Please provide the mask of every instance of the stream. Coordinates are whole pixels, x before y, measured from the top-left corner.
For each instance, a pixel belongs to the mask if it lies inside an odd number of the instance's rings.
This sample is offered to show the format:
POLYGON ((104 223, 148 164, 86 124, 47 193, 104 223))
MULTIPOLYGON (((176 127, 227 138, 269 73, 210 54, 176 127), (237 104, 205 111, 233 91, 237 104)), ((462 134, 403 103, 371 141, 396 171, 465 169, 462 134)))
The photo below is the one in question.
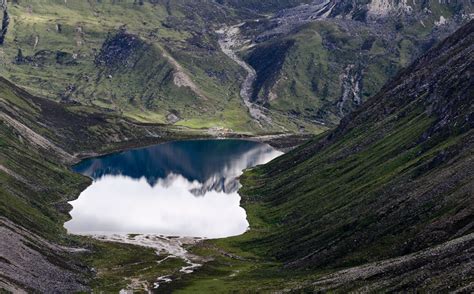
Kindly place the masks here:
POLYGON ((256 71, 236 54, 235 49, 243 44, 239 37, 240 27, 242 24, 237 25, 228 27, 226 26, 217 31, 219 38, 218 42, 222 52, 243 68, 248 73, 241 87, 240 95, 252 118, 262 127, 262 123, 271 124, 272 122, 271 118, 265 115, 263 107, 251 101, 253 94, 253 84, 257 77, 256 71))

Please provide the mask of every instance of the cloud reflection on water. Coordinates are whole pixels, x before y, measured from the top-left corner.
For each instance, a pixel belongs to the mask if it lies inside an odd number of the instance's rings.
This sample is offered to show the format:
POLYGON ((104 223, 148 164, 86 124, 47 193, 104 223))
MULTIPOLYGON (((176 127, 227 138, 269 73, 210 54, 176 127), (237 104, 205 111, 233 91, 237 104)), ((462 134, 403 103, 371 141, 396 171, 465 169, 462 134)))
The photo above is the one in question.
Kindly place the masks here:
POLYGON ((73 219, 65 225, 71 233, 154 233, 158 234, 216 238, 242 234, 248 227, 245 210, 240 207, 240 197, 237 192, 239 187, 237 178, 246 168, 265 163, 282 154, 267 145, 253 142, 234 140, 204 140, 196 141, 174 142, 115 154, 86 161, 76 166, 76 170, 95 179, 93 185, 86 189, 76 201, 71 202, 74 208, 71 214, 73 219))

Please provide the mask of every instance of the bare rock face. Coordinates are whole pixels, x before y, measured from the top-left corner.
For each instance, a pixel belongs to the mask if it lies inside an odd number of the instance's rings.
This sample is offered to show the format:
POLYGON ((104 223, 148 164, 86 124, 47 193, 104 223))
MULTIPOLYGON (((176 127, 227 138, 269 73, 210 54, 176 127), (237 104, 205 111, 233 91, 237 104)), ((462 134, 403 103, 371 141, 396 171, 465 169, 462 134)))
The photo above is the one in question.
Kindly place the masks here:
POLYGON ((369 16, 370 15, 379 16, 383 16, 392 13, 409 13, 413 11, 413 7, 409 5, 407 0, 396 1, 392 0, 372 0, 367 6, 369 16))
POLYGON ((7 9, 7 5, 6 0, 2 0, 1 2, 0 0, 0 10, 4 12, 1 13, 3 14, 0 29, 0 45, 3 45, 5 41, 6 33, 7 35, 8 27, 10 22, 10 18, 7 9))
POLYGON ((48 292, 63 293, 72 293, 88 291, 87 282, 87 269, 71 262, 70 255, 75 253, 82 252, 83 249, 63 247, 52 243, 40 237, 17 225, 5 218, 0 218, 0 271, 2 274, 2 279, 0 279, 0 288, 5 289, 14 293, 18 293, 28 289, 44 293, 48 292), (17 287, 21 286, 21 290, 17 287))
POLYGON ((398 17, 404 17, 413 16, 418 17, 423 14, 432 14, 431 7, 438 5, 448 7, 457 7, 459 14, 472 12, 472 4, 468 1, 456 1, 456 3, 449 1, 424 1, 402 0, 374 0, 364 1, 344 0, 340 1, 334 0, 318 0, 307 6, 313 8, 312 18, 342 18, 358 20, 376 20, 382 18, 393 16, 398 17))
MULTIPOLYGON (((305 4, 288 9, 282 10, 271 20, 270 30, 260 37, 260 39, 266 39, 270 35, 274 34, 287 33, 294 29, 298 26, 307 23, 320 19, 336 19, 353 20, 365 22, 384 22, 390 19, 405 19, 410 22, 417 21, 423 22, 425 18, 433 15, 434 1, 387 0, 373 0, 365 1, 343 0, 316 0, 309 4, 305 4)), ((446 25, 450 22, 457 22, 472 18, 474 10, 473 4, 469 1, 460 1, 453 3, 444 1, 436 2, 436 4, 444 8, 454 9, 455 12, 449 20, 447 16, 443 17, 438 21, 439 25, 446 25)))

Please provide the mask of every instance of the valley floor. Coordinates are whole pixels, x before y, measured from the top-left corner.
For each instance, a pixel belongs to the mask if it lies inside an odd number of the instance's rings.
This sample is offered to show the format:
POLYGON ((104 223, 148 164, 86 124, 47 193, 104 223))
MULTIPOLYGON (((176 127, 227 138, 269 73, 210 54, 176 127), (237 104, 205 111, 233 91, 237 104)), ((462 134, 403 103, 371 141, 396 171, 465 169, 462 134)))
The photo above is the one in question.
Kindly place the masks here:
MULTIPOLYGON (((27 94, 4 81, 1 104, 5 115, 14 115, 22 121, 3 120, 2 128, 0 174, 2 180, 0 210, 2 216, 0 229, 2 254, 0 260, 0 287, 13 292, 21 292, 21 289, 44 291, 54 289, 65 292, 93 289, 102 291, 141 290, 173 291, 179 293, 230 292, 238 289, 243 292, 287 290, 310 291, 317 289, 340 290, 397 290, 420 285, 437 288, 447 281, 459 280, 460 284, 469 285, 473 277, 471 263, 473 255, 473 234, 467 235, 430 249, 402 257, 342 270, 336 269, 320 271, 287 268, 284 264, 267 257, 251 246, 251 241, 273 229, 267 222, 260 203, 243 200, 252 230, 241 236, 227 239, 184 242, 178 246, 162 250, 151 240, 139 243, 140 235, 118 240, 106 240, 66 235, 62 226, 67 217, 55 210, 67 212, 70 208, 64 203, 75 198, 90 183, 88 179, 70 172, 68 166, 82 158, 173 140, 209 137, 209 133, 184 129, 168 129, 164 126, 148 125, 139 126, 124 122, 119 132, 108 124, 117 118, 91 113, 89 109, 73 106, 64 107, 27 94), (89 145, 78 146, 65 139, 70 129, 75 131, 74 137, 84 136, 89 145), (85 129, 70 126, 77 119, 82 120, 85 129), (32 116, 20 114, 27 108, 37 109, 32 116), (57 131, 54 135, 47 133, 45 126, 57 131), (83 115, 96 118, 89 122, 83 120, 83 115), (451 275, 444 275, 444 268, 450 268, 451 275), (48 277, 42 281, 35 278, 39 275, 48 277), (30 176, 32 171, 45 177, 30 176), (44 192, 49 190, 49 198, 44 199, 44 192), (17 157, 18 151, 29 158, 17 157), (176 255, 176 247, 182 254, 176 255), (102 132, 110 135, 101 137, 102 132), (33 127, 25 128, 26 123, 33 127), (436 255, 436 262, 431 261, 436 255), (68 150, 59 152, 53 150, 68 150)), ((265 142, 283 150, 288 150, 308 140, 311 136, 275 134, 255 137, 234 134, 230 136, 265 142)))

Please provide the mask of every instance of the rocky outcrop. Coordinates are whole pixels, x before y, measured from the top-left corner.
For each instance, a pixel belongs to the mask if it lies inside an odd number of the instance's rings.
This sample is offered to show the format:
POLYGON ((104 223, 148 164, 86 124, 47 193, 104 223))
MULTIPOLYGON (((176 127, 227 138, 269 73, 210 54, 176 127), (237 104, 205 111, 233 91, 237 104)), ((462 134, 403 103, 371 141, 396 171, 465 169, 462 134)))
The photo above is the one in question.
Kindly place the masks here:
POLYGON ((367 12, 369 16, 385 16, 392 13, 407 14, 411 13, 415 9, 408 2, 408 0, 372 0, 367 6, 367 12))
POLYGON ((99 53, 95 59, 95 64, 99 66, 101 65, 109 67, 112 67, 120 65, 131 67, 133 64, 132 56, 144 46, 145 46, 144 42, 140 40, 138 36, 128 33, 123 29, 116 34, 110 34, 106 41, 103 44, 101 49, 99 53))
POLYGON ((17 54, 12 62, 17 65, 28 65, 36 67, 41 67, 54 64, 65 66, 73 66, 78 65, 77 56, 76 54, 72 54, 68 52, 62 51, 38 50, 32 55, 24 55, 22 48, 18 48, 17 54))
POLYGON ((87 278, 90 274, 85 266, 75 263, 70 256, 76 253, 84 252, 84 249, 79 248, 65 247, 52 243, 41 237, 15 224, 4 217, 0 217, 0 288, 15 293, 26 293, 25 290, 44 293, 51 292, 63 293, 82 292, 90 290, 87 284, 87 278))
POLYGON ((0 45, 2 45, 4 44, 9 25, 10 21, 10 18, 7 10, 7 6, 6 1, 2 1, 1 3, 0 1, 0 13, 2 13, 2 19, 0 29, 0 45))
POLYGON ((360 92, 362 88, 362 70, 358 68, 353 64, 349 64, 345 69, 345 72, 341 76, 341 82, 342 88, 341 90, 342 94, 340 99, 337 103, 338 108, 341 116, 342 116, 349 111, 345 110, 346 104, 353 104, 347 109, 353 109, 354 107, 353 105, 357 106, 361 104, 362 100, 361 94, 360 92))

